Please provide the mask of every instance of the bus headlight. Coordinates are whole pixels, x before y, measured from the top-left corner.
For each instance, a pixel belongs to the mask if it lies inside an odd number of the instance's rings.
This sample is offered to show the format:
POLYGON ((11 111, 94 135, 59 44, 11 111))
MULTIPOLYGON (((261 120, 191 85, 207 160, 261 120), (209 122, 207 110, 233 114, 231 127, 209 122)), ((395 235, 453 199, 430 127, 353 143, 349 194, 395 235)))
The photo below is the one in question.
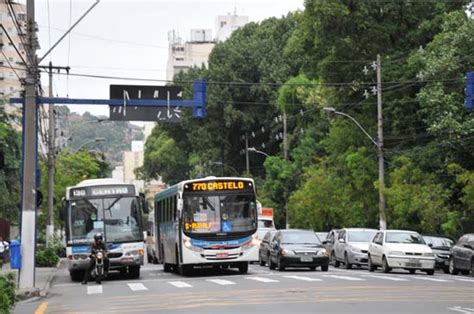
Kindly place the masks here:
POLYGON ((257 236, 257 234, 254 234, 252 237, 252 239, 250 239, 242 245, 242 249, 245 250, 251 249, 253 247, 257 245, 258 246, 260 242, 257 236))
POLYGON ((199 247, 192 245, 190 238, 184 238, 183 236, 183 245, 187 248, 194 251, 199 252, 201 252, 203 249, 199 247))
POLYGON ((125 252, 125 256, 143 256, 144 254, 144 249, 140 249, 136 250, 130 251, 126 253, 125 252))

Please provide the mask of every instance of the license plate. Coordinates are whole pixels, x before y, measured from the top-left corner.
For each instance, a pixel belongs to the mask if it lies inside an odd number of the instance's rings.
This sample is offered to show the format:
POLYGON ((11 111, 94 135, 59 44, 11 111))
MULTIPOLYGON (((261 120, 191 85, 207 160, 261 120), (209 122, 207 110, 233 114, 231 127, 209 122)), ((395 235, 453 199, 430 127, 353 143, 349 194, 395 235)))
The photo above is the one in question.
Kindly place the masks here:
POLYGON ((304 256, 300 258, 301 260, 301 262, 312 262, 313 260, 314 259, 310 256, 304 256))
POLYGON ((421 263, 413 262, 407 262, 406 265, 408 267, 421 267, 421 263))
POLYGON ((216 258, 228 258, 228 253, 217 253, 216 256, 216 258))

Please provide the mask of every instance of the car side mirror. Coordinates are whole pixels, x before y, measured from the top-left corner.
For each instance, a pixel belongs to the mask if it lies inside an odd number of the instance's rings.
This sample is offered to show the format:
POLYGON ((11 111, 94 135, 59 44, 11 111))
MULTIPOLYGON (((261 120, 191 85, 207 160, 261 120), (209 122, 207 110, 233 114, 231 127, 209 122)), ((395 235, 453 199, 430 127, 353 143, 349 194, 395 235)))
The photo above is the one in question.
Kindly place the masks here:
POLYGON ((428 245, 430 248, 434 246, 432 245, 434 244, 430 243, 428 245))
POLYGON ((341 243, 345 243, 345 240, 343 239, 339 239, 340 244, 341 243))
POLYGON ((329 243, 328 240, 323 240, 322 243, 324 245, 328 244, 329 243))
POLYGON ((59 212, 59 217, 61 221, 64 221, 65 219, 65 212, 67 209, 67 202, 65 198, 63 197, 61 201, 61 206, 59 212))

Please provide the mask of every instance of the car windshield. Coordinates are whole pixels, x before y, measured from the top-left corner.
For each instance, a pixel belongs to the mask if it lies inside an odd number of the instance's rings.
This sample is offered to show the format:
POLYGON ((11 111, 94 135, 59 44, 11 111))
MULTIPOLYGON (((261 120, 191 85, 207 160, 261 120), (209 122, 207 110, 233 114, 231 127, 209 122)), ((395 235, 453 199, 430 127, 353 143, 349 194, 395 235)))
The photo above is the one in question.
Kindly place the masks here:
POLYGON ((402 243, 421 244, 425 244, 425 243, 422 238, 418 233, 410 232, 387 232, 386 235, 386 243, 402 243))
POLYGON ((321 244, 321 242, 317 236, 312 232, 289 232, 287 233, 282 233, 282 244, 310 244, 317 245, 321 244))
POLYGON ((138 198, 134 197, 113 197, 89 199, 85 198, 77 200, 71 201, 69 209, 69 242, 76 243, 87 243, 92 241, 94 235, 99 232, 104 233, 106 242, 117 242, 138 241, 142 240, 141 233, 141 226, 139 223, 140 215, 138 198))
POLYGON ((423 236, 423 238, 426 244, 431 244, 433 248, 434 247, 449 247, 453 246, 454 242, 454 241, 448 238, 443 237, 427 236, 423 236))
POLYGON ((184 202, 183 225, 185 232, 202 234, 211 233, 224 233, 245 232, 255 230, 257 226, 257 216, 254 196, 249 194, 247 195, 237 194, 217 195, 187 194, 184 198, 184 202))
POLYGON ((378 232, 375 230, 359 230, 355 231, 348 231, 348 242, 369 242, 373 239, 374 235, 378 232))

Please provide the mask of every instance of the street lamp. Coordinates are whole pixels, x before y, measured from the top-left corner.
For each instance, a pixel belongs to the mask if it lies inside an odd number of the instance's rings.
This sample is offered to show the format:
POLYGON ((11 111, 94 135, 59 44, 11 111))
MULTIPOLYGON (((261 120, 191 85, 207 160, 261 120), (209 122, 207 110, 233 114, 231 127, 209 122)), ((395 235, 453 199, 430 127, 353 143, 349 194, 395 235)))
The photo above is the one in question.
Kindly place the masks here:
POLYGON ((267 157, 269 157, 271 156, 266 153, 262 151, 258 150, 254 147, 248 147, 248 151, 249 151, 261 154, 267 157))
POLYGON ((94 142, 98 144, 99 143, 104 142, 107 140, 104 138, 100 137, 96 137, 95 139, 88 141, 87 141, 79 146, 74 152, 75 153, 79 152, 85 145, 92 143, 94 143, 94 142))
POLYGON ((387 226, 386 220, 384 191, 385 187, 384 176, 384 165, 383 152, 382 147, 381 136, 378 137, 377 141, 371 136, 369 134, 353 117, 345 113, 337 111, 334 107, 324 107, 323 110, 329 113, 343 116, 348 118, 357 125, 362 132, 366 135, 377 148, 378 155, 379 161, 379 227, 381 230, 385 230, 387 226))

